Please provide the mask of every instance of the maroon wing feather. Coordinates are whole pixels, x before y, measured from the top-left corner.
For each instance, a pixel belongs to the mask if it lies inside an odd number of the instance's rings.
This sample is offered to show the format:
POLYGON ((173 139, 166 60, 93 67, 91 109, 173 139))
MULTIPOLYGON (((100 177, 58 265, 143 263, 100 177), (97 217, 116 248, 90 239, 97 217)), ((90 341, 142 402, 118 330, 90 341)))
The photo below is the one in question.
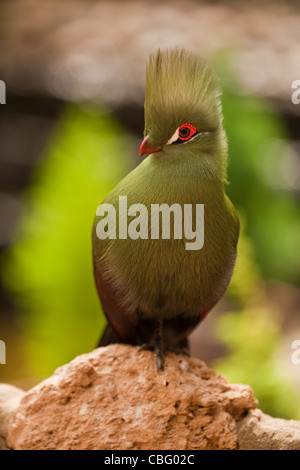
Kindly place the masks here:
POLYGON ((97 291, 106 317, 110 325, 118 340, 125 343, 134 344, 136 343, 136 325, 133 320, 129 318, 125 308, 117 304, 115 300, 116 296, 112 288, 104 280, 99 267, 99 263, 95 263, 95 256, 93 260, 94 270, 94 275, 97 291))

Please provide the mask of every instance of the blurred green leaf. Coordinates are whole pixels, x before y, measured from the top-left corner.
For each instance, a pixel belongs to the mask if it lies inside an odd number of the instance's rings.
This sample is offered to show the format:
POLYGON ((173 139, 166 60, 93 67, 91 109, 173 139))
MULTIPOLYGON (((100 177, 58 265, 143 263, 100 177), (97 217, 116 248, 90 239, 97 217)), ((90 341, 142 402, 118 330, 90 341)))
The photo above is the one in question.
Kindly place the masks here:
POLYGON ((49 144, 42 157, 34 178, 34 182, 25 195, 25 207, 16 242, 6 258, 3 269, 3 276, 10 289, 17 294, 21 308, 24 312, 21 317, 22 326, 26 334, 30 365, 32 374, 51 374, 54 368, 95 347, 105 324, 94 284, 92 263, 91 236, 92 225, 96 209, 107 194, 128 171, 130 164, 131 142, 114 119, 103 109, 98 110, 68 105, 49 144))
POLYGON ((268 298, 266 293, 265 282, 256 263, 254 246, 251 239, 245 235, 244 219, 241 215, 241 233, 239 241, 236 267, 227 293, 235 302, 237 306, 236 310, 223 314, 216 324, 216 335, 228 348, 228 355, 213 362, 212 366, 220 373, 226 376, 230 382, 248 384, 253 388, 255 396, 259 401, 259 406, 264 412, 277 417, 300 419, 300 394, 285 376, 278 363, 277 352, 282 334, 280 314, 276 306, 268 298))
POLYGON ((284 172, 280 169, 287 168, 289 173, 293 172, 292 159, 288 157, 288 151, 283 151, 283 148, 288 149, 287 132, 282 120, 275 109, 267 102, 252 95, 244 95, 230 89, 224 89, 223 98, 224 122, 229 144, 229 178, 230 184, 227 189, 228 194, 237 207, 242 208, 247 221, 247 233, 253 241, 259 265, 265 277, 277 279, 298 284, 300 277, 300 208, 299 201, 284 177, 284 172), (274 170, 276 164, 277 168, 276 174, 274 170))

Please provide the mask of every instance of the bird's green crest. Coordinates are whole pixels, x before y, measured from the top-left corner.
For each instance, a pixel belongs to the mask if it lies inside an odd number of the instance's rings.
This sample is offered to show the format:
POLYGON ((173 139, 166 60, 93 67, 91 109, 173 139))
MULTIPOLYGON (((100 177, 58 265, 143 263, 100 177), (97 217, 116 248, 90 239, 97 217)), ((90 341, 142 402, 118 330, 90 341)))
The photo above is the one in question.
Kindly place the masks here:
POLYGON ((221 95, 215 73, 208 62, 198 55, 180 48, 173 48, 164 50, 159 50, 150 56, 147 66, 146 73, 145 116, 145 136, 149 134, 149 140, 151 147, 162 146, 167 153, 181 152, 185 154, 191 150, 208 155, 215 155, 215 162, 202 160, 206 173, 219 174, 221 179, 226 180, 227 144, 226 137, 222 125, 222 113, 220 97, 221 95), (196 127, 198 135, 188 143, 180 145, 166 145, 178 127, 185 123, 189 123, 196 127))
POLYGON ((145 114, 145 134, 151 132, 151 137, 156 143, 164 144, 180 124, 190 122, 200 129, 207 130, 215 129, 220 124, 221 118, 220 93, 215 74, 207 61, 195 54, 179 48, 171 48, 173 49, 159 50, 150 57, 147 65, 146 78, 145 114))

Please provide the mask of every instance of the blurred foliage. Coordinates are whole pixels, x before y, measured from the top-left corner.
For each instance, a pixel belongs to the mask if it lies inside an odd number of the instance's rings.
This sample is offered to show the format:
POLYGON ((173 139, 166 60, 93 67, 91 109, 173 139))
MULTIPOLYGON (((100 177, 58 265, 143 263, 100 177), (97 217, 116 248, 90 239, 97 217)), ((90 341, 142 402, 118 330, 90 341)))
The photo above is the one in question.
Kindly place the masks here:
POLYGON ((131 162, 127 156, 130 151, 130 142, 120 127, 105 110, 96 110, 69 105, 57 126, 57 129, 42 157, 31 186, 25 195, 25 208, 16 242, 4 262, 3 275, 10 289, 16 293, 23 313, 20 319, 27 338, 27 351, 29 355, 30 373, 34 375, 49 374, 58 366, 73 359, 78 354, 89 351, 97 345, 104 323, 100 305, 94 284, 92 264, 91 237, 92 224, 96 209, 107 194, 128 171, 131 162))
POLYGON ((300 207, 295 195, 281 173, 284 166, 288 167, 289 156, 286 130, 282 120, 270 104, 259 98, 244 94, 234 83, 229 72, 230 78, 224 85, 223 101, 224 122, 229 144, 229 185, 226 192, 239 210, 243 228, 240 236, 236 268, 227 293, 237 304, 236 310, 223 315, 216 328, 218 338, 228 346, 229 354, 212 365, 232 382, 239 382, 250 384, 253 388, 261 409, 269 414, 286 418, 300 418, 300 394, 287 382, 287 378, 280 369, 276 357, 282 334, 280 314, 275 305, 271 304, 266 295, 265 279, 272 278, 292 282, 299 285, 300 273, 300 207))
POLYGON ((228 348, 228 356, 215 361, 212 365, 232 382, 251 384, 259 401, 259 406, 263 411, 272 415, 287 418, 300 418, 300 395, 289 382, 279 366, 276 354, 282 337, 281 320, 280 313, 267 297, 265 279, 271 278, 299 284, 300 274, 300 207, 286 170, 294 171, 290 163, 291 151, 289 147, 287 132, 283 121, 271 104, 242 90, 234 77, 231 52, 224 52, 216 57, 216 65, 223 79, 223 98, 224 124, 228 138, 229 154, 229 185, 226 191, 238 209, 242 228, 239 243, 237 261, 233 277, 226 295, 235 301, 236 309, 223 315, 216 325, 216 335, 228 348))
POLYGON ((227 193, 236 206, 242 209, 247 218, 247 233, 253 240, 259 265, 264 277, 278 279, 299 285, 300 279, 300 212, 299 201, 289 185, 289 180, 292 176, 293 170, 291 158, 292 149, 288 147, 286 129, 276 110, 269 104, 257 97, 242 94, 227 88, 223 94, 224 123, 228 138, 229 146, 229 178, 230 184, 227 189, 227 193), (285 173, 283 169, 289 170, 290 174, 285 173))
MULTIPOLYGON (((276 352, 279 345, 282 332, 279 312, 266 296, 265 285, 255 261, 255 256, 252 243, 242 229, 238 250, 238 258, 235 271, 227 294, 233 298, 237 305, 237 310, 222 315, 217 324, 216 333, 220 340, 228 346, 229 352, 227 357, 216 360, 213 364, 217 371, 227 377, 230 382, 237 382, 251 385, 259 402, 259 406, 264 412, 277 417, 300 419, 300 393, 291 385, 279 367, 276 352)), ((244 223, 242 218, 242 228, 244 223)))

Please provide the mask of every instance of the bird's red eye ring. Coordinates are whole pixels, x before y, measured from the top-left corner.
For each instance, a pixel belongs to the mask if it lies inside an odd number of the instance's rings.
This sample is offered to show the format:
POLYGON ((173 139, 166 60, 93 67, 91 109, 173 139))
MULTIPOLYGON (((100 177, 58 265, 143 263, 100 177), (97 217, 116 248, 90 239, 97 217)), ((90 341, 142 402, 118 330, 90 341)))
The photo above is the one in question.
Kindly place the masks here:
POLYGON ((192 136, 196 134, 197 132, 196 128, 191 124, 187 123, 183 124, 179 127, 179 129, 178 136, 180 140, 185 141, 189 140, 192 136))

